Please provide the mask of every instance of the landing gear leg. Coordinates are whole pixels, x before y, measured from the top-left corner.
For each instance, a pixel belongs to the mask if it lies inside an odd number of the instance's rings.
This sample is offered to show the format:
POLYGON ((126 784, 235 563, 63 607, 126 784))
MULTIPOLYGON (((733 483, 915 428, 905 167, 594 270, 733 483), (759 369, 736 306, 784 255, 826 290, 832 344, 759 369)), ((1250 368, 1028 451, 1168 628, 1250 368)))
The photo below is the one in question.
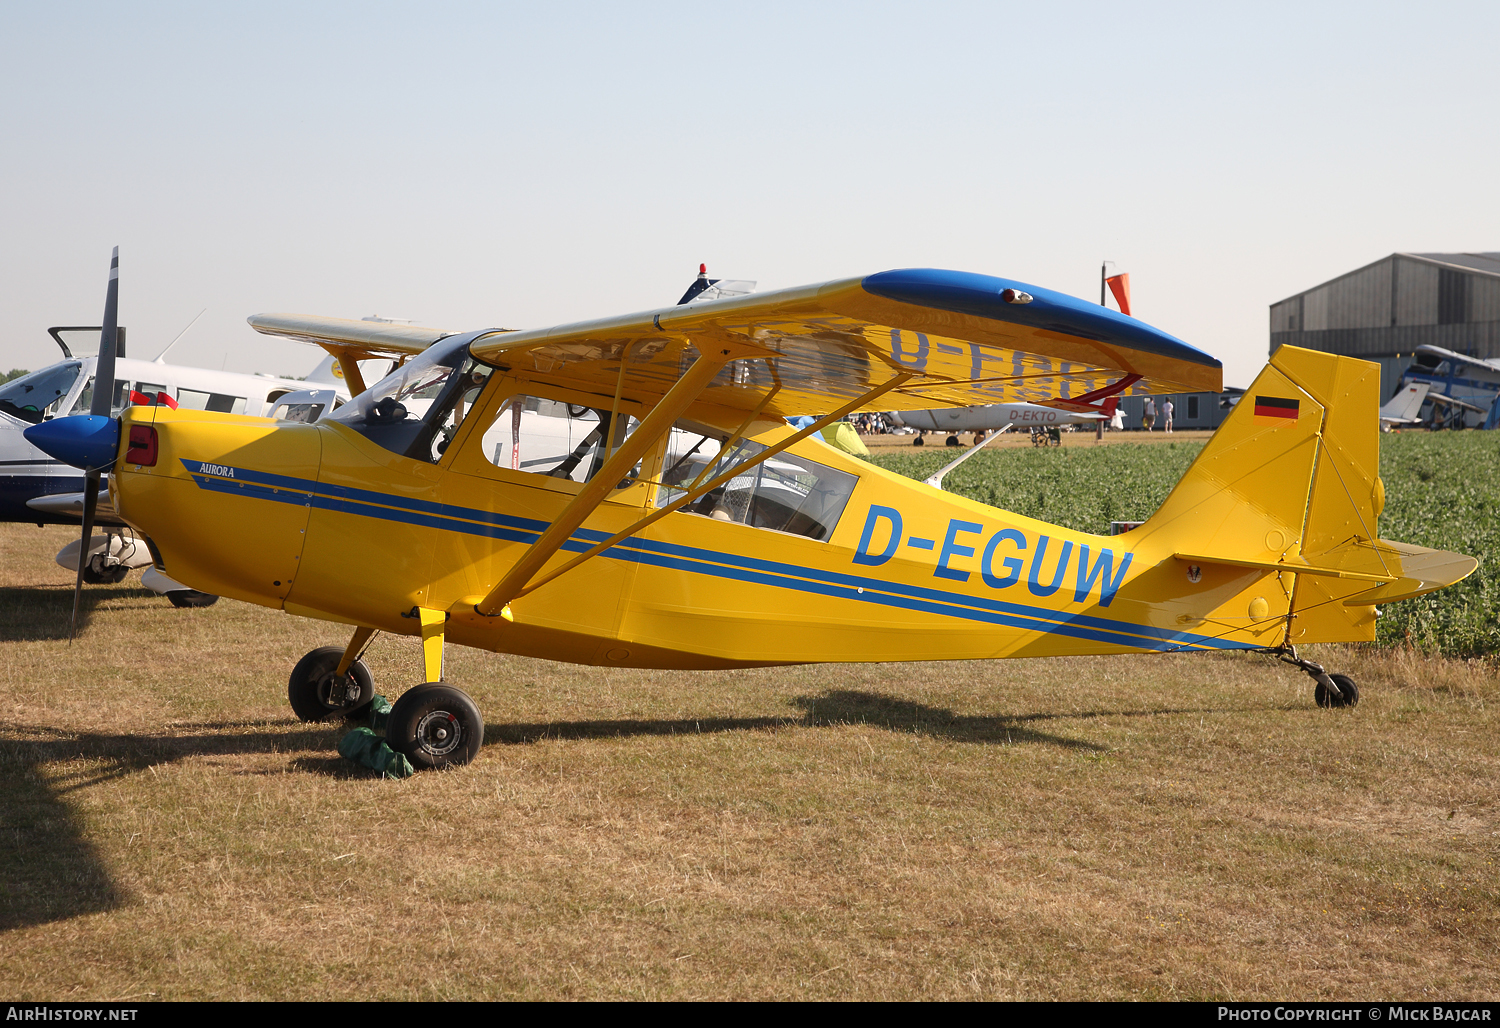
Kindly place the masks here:
POLYGON ((1259 651, 1299 668, 1315 680, 1314 698, 1318 706, 1326 708, 1354 707, 1359 702, 1359 691, 1353 679, 1343 674, 1328 674, 1321 664, 1298 657, 1294 646, 1259 651))
POLYGON ((483 742, 484 722, 478 707, 465 692, 442 681, 445 612, 417 607, 415 614, 420 619, 425 673, 429 681, 404 692, 393 705, 387 722, 386 741, 392 748, 404 754, 416 769, 439 769, 467 764, 476 757, 483 742))

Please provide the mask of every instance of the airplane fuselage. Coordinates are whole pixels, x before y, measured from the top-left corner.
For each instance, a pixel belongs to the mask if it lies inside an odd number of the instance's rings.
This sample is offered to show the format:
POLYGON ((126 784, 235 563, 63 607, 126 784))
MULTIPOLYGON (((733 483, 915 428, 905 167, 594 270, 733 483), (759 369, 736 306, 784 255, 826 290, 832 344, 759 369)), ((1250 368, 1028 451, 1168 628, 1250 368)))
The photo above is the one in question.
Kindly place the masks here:
MULTIPOLYGON (((337 421, 303 426, 213 413, 134 407, 123 418, 123 435, 145 425, 156 430, 156 464, 116 466, 114 501, 122 516, 153 538, 166 573, 208 591, 302 615, 409 635, 419 634, 418 608, 447 613, 446 639, 471 646, 585 664, 671 668, 720 668, 821 661, 923 660, 1268 647, 1291 641, 1364 640, 1374 635, 1371 603, 1310 603, 1308 590, 1326 587, 1298 575, 1180 556, 1223 549, 1227 538, 1253 563, 1285 559, 1306 519, 1308 492, 1284 487, 1290 479, 1310 480, 1323 409, 1305 392, 1301 420, 1242 407, 1219 433, 1238 468, 1247 449, 1265 451, 1242 482, 1258 503, 1247 503, 1211 446, 1156 517, 1128 535, 1109 537, 1066 529, 977 503, 884 471, 809 437, 785 453, 849 484, 825 537, 737 522, 715 511, 671 513, 588 562, 513 602, 514 622, 474 609, 582 488, 576 481, 513 469, 504 460, 508 403, 528 385, 496 373, 474 405, 474 415, 435 462, 405 457, 337 421), (1299 588, 1311 610, 1287 621, 1299 588)), ((667 488, 668 442, 665 438, 594 511, 546 567, 553 568, 651 513, 667 488)), ((729 434, 741 423, 742 412, 699 404, 688 412, 693 422, 729 434)), ((752 423, 745 438, 769 446, 794 431, 777 418, 752 423)), ((1370 384, 1365 440, 1357 448, 1375 452, 1375 386, 1370 384)), ((609 399, 579 394, 562 401, 599 404, 609 399)), ((643 416, 645 410, 622 400, 621 413, 643 416)), ((1279 377, 1263 389, 1294 389, 1279 377)))
POLYGON ((923 431, 952 432, 995 431, 1010 425, 1017 431, 1035 427, 1047 428, 1073 424, 1093 424, 1106 419, 1097 414, 1079 414, 1030 403, 1011 403, 968 407, 902 411, 889 415, 898 424, 923 431))

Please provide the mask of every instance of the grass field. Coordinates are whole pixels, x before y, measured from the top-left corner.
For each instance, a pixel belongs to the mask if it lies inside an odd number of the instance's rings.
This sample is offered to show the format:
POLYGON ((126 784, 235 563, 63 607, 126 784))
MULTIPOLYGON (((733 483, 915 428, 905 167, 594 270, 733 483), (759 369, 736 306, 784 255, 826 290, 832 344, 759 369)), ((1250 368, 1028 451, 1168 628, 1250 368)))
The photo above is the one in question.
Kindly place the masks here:
MULTIPOLYGON (((1359 679, 1364 699, 1354 711, 1316 709, 1306 677, 1252 656, 1226 654, 670 673, 590 669, 454 649, 448 675, 474 695, 489 721, 485 750, 468 768, 385 782, 335 756, 339 728, 298 724, 285 706, 285 675, 306 649, 341 641, 334 627, 228 601, 183 612, 136 588, 89 588, 87 626, 73 647, 65 641, 71 577, 50 561, 69 531, 0 525, 0 641, 8 669, 0 734, 0 994, 13 999, 508 998, 1498 998, 1497 862, 1500 858, 1500 739, 1492 665, 1425 655, 1416 649, 1326 648, 1320 656, 1359 679)), ((1055 519, 1144 517, 1159 478, 1127 473, 1102 496, 1083 469, 1052 454, 1019 453, 1036 475, 971 473, 1005 505, 1055 519)), ((369 656, 378 686, 390 696, 421 678, 417 644, 381 637, 369 656)), ((1439 491, 1448 468, 1472 482, 1482 448, 1448 461, 1423 439, 1397 451, 1439 491)), ((1154 446, 1168 464, 1193 454, 1154 446)), ((1406 498, 1390 478, 1393 516, 1406 498)))

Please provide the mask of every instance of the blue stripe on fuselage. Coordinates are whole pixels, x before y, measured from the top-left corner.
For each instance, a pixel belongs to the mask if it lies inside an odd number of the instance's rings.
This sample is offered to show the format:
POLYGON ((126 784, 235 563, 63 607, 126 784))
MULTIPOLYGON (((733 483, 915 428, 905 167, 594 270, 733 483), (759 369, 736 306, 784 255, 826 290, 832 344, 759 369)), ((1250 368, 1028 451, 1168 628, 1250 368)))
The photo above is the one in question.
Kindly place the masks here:
MULTIPOLYGON (((1159 650, 1190 648, 1227 649, 1254 648, 1250 644, 1050 609, 864 576, 834 572, 656 540, 633 538, 622 541, 600 554, 611 558, 893 607, 921 611, 1129 647, 1159 650)), ((233 467, 234 478, 200 473, 203 462, 181 461, 201 488, 275 502, 303 505, 389 521, 525 543, 535 542, 550 522, 300 479, 233 467)), ((613 533, 579 528, 562 548, 577 553, 608 538, 613 533)))

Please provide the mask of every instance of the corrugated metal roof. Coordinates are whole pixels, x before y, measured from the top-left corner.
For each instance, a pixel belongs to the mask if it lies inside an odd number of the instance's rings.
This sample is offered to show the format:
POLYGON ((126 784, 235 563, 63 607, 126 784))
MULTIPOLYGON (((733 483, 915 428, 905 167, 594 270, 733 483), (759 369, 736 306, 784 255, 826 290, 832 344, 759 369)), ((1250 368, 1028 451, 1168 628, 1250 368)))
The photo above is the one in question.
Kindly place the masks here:
POLYGON ((1500 252, 1481 252, 1477 253, 1416 253, 1407 255, 1494 275, 1500 275, 1500 252))
POLYGON ((1500 252, 1446 253, 1430 253, 1398 252, 1382 258, 1367 265, 1342 274, 1270 305, 1276 307, 1340 281, 1365 272, 1395 258, 1401 258, 1433 265, 1451 267, 1469 273, 1500 278, 1500 252))

